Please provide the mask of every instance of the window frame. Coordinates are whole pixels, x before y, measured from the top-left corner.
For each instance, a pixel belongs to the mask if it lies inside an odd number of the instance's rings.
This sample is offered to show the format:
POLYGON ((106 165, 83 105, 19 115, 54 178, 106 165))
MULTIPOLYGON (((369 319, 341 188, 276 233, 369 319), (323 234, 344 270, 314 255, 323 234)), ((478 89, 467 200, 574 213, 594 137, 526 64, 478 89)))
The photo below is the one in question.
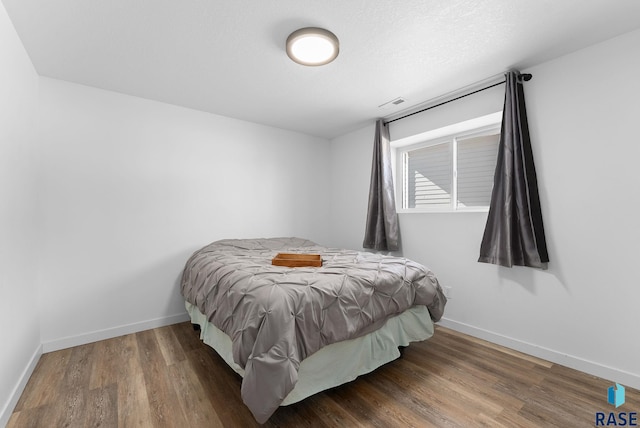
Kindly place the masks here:
POLYGON ((408 213, 449 213, 472 212, 488 212, 490 206, 459 207, 457 199, 458 188, 457 177, 458 164, 457 139, 463 139, 486 135, 496 132, 499 134, 501 130, 502 112, 498 112, 476 118, 393 141, 390 142, 396 202, 396 211, 401 214, 408 213), (405 166, 407 152, 446 143, 450 142, 451 164, 451 182, 452 188, 451 195, 451 202, 448 206, 407 208, 406 200, 408 181, 405 166))

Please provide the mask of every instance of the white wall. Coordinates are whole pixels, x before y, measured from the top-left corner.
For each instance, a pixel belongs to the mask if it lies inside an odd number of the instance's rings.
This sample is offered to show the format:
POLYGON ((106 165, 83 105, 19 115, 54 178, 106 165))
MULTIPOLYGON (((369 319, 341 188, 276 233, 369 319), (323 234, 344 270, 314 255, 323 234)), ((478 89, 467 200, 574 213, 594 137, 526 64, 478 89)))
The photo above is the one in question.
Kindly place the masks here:
POLYGON ((375 123, 359 130, 334 139, 331 143, 331 163, 330 167, 331 185, 330 217, 331 221, 331 245, 340 248, 361 248, 364 236, 373 149, 373 141, 375 130, 375 123))
POLYGON ((42 160, 41 183, 44 222, 40 283, 42 335, 45 351, 75 344, 109 335, 182 319, 186 311, 179 293, 179 278, 185 262, 193 251, 217 239, 249 237, 299 236, 322 242, 327 234, 328 220, 326 173, 330 146, 328 141, 296 133, 41 77, 39 138, 42 160))
POLYGON ((15 392, 22 389, 40 352, 40 333, 36 279, 37 259, 36 242, 38 223, 36 215, 37 197, 36 187, 35 128, 37 113, 38 77, 6 13, 4 7, 0 2, 0 342, 2 346, 0 353, 0 426, 4 426, 17 398, 15 392))
MULTIPOLYGON (((549 270, 545 271, 516 267, 510 269, 476 262, 487 213, 401 214, 400 221, 404 255, 432 267, 443 285, 453 287, 453 296, 445 311, 445 325, 640 389, 640 343, 638 333, 640 290, 636 276, 640 237, 637 163, 640 156, 636 126, 640 111, 637 98, 640 93, 640 56, 636 55, 640 40, 640 31, 636 31, 527 70, 535 77, 524 85, 550 256, 549 270)), ((374 126, 332 140, 333 184, 332 201, 333 243, 354 248, 361 248, 367 200, 356 195, 367 192, 374 126), (350 213, 339 223, 342 213, 350 213)), ((392 138, 399 138, 407 132, 425 131, 466 119, 469 114, 483 114, 502 110, 502 98, 484 92, 390 125, 392 138)))

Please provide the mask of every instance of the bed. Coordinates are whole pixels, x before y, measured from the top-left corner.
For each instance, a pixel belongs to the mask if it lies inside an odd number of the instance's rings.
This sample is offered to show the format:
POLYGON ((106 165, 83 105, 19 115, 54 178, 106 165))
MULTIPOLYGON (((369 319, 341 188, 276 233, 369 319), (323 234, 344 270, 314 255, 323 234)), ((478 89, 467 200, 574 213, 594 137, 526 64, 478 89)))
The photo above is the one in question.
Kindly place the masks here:
POLYGON ((323 247, 309 240, 298 238, 270 238, 266 239, 229 239, 214 242, 195 252, 186 263, 181 282, 181 290, 187 310, 193 323, 201 326, 201 339, 214 349, 242 378, 241 397, 259 423, 265 423, 279 406, 291 404, 325 389, 340 385, 399 357, 398 347, 429 338, 433 333, 433 323, 442 317, 446 299, 434 274, 427 268, 408 259, 371 253, 323 247), (288 267, 271 265, 272 259, 279 253, 321 254, 322 267, 288 267))

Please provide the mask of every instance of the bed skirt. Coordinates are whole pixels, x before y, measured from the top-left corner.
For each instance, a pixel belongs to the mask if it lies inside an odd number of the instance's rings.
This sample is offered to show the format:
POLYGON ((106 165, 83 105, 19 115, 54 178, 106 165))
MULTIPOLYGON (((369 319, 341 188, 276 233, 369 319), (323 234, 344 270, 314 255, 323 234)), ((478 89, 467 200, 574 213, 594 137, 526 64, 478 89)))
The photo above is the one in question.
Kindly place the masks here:
MULTIPOLYGON (((408 346, 410 342, 422 341, 431 337, 434 332, 434 326, 426 306, 420 305, 411 308, 402 313, 391 318, 379 329, 364 336, 331 344, 321 349, 301 362, 298 373, 298 381, 292 391, 286 397, 280 405, 289 405, 322 391, 351 381, 361 375, 368 373, 385 364, 398 358, 400 354, 398 347, 408 346)), ((200 337, 203 342, 214 349, 233 370, 244 377, 244 369, 234 362, 232 354, 232 343, 229 336, 209 322, 196 306, 185 301, 186 309, 190 316, 192 323, 200 325, 200 337)))

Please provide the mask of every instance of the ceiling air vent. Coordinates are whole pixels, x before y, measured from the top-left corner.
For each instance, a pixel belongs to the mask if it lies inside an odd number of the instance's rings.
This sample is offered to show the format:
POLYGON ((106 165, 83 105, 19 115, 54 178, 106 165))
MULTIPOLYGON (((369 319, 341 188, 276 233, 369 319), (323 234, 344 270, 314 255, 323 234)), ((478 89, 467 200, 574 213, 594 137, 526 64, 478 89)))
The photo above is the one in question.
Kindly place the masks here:
POLYGON ((403 97, 399 97, 392 100, 382 104, 377 107, 384 109, 397 106, 402 104, 406 102, 406 101, 403 97))

